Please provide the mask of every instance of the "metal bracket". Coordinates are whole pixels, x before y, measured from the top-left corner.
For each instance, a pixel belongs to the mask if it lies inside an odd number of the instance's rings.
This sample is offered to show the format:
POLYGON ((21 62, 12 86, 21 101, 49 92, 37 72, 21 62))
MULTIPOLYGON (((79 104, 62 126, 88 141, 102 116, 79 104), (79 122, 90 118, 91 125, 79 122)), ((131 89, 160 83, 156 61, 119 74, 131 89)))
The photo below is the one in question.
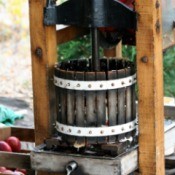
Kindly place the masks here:
POLYGON ((136 29, 136 14, 133 10, 126 6, 122 3, 116 0, 69 0, 65 2, 58 6, 52 3, 47 3, 47 5, 44 10, 44 24, 47 25, 54 25, 58 24, 71 25, 75 25, 83 27, 113 27, 117 27, 117 29, 136 29))

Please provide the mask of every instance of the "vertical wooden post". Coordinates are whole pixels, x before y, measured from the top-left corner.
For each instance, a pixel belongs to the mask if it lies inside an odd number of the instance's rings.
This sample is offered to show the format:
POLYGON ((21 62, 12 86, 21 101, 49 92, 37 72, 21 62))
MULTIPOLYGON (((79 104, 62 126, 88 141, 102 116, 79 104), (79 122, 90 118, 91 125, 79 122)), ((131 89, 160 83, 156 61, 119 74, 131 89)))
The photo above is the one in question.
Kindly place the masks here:
POLYGON ((53 127, 51 125, 51 121, 56 113, 55 110, 55 106, 54 101, 55 97, 54 93, 53 76, 53 71, 54 65, 56 61, 57 56, 56 49, 57 44, 56 43, 56 31, 55 27, 45 27, 43 24, 43 9, 45 5, 45 0, 29 0, 30 25, 31 47, 32 64, 33 86, 34 107, 35 127, 35 133, 36 139, 35 137, 36 144, 41 144, 47 137, 51 136, 51 132, 53 127))
POLYGON ((137 65, 139 97, 139 168, 140 174, 147 175, 165 175, 164 162, 164 123, 163 100, 163 73, 162 46, 161 11, 161 0, 136 0, 136 10, 138 13, 138 29, 136 38, 137 42, 137 65))
POLYGON ((122 42, 123 41, 119 42, 117 46, 111 49, 104 49, 104 55, 107 57, 114 57, 121 58, 122 56, 122 42))

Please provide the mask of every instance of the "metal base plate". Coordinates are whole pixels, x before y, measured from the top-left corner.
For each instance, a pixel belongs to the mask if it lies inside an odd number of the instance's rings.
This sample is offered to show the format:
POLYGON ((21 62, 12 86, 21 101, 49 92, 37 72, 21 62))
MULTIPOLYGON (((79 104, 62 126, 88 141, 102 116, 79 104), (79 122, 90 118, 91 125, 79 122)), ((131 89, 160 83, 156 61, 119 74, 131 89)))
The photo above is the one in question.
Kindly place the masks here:
POLYGON ((46 145, 40 145, 40 146, 35 149, 35 150, 31 152, 31 165, 34 170, 41 171, 53 172, 66 173, 66 166, 67 166, 69 162, 73 161, 77 162, 78 166, 77 170, 70 175, 74 175, 77 174, 82 175, 125 175, 130 173, 136 170, 138 166, 138 158, 137 147, 132 148, 132 149, 125 153, 119 156, 112 158, 107 157, 87 156, 75 154, 68 154, 56 152, 48 151, 44 151, 44 149, 46 145))

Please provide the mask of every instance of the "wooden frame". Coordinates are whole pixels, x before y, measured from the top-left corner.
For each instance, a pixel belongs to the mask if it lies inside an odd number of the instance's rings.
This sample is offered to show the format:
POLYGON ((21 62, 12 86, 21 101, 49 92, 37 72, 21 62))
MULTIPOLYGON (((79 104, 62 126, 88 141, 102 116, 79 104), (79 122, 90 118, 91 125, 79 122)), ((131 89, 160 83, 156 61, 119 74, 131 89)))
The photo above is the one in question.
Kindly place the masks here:
POLYGON ((161 16, 161 1, 153 0, 142 1, 140 0, 136 0, 136 10, 139 14, 138 23, 138 29, 136 37, 137 59, 137 76, 138 80, 139 102, 139 108, 138 112, 139 116, 139 168, 140 174, 151 175, 151 174, 160 175, 165 175, 164 158, 164 122, 163 99, 163 76, 162 43, 162 32, 161 25, 162 27, 161 16))
MULTIPOLYGON (((139 98, 139 127, 140 131, 139 142, 139 166, 140 174, 151 175, 151 174, 160 175, 165 175, 164 162, 164 151, 163 144, 164 140, 163 135, 163 92, 162 45, 161 14, 161 1, 155 0, 148 0, 146 1, 136 0, 136 10, 138 14, 137 49, 137 62, 138 76, 139 98)), ((31 43, 32 65, 33 82, 34 102, 35 130, 35 142, 37 145, 43 143, 43 140, 51 136, 54 130, 52 124, 56 117, 54 98, 53 71, 57 56, 57 44, 59 44, 73 39, 86 33, 87 31, 78 28, 70 27, 57 32, 55 27, 49 27, 43 26, 43 9, 46 3, 46 0, 29 0, 30 14, 30 27, 31 43)), ((33 130, 27 130, 30 135, 26 141, 32 141, 34 136, 33 130)), ((15 128, 13 131, 15 135, 19 134, 15 128)), ((25 137, 27 132, 22 132, 23 134, 21 138, 25 137)), ((39 174, 51 174, 46 172, 38 173, 39 174)), ((1 155, 7 156, 9 155, 1 153, 1 155)), ((29 158, 24 156, 27 162, 29 158)), ((15 157, 16 155, 11 155, 15 157)))

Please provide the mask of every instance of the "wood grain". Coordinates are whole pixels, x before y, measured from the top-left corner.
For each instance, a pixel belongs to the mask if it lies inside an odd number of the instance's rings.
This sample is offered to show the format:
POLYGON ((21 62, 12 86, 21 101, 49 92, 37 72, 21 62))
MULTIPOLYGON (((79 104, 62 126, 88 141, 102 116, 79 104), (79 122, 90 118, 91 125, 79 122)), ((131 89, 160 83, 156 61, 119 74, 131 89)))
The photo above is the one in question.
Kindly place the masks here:
POLYGON ((151 0, 144 1, 136 0, 136 10, 138 14, 138 28, 136 36, 137 46, 137 65, 139 100, 139 107, 138 111, 139 117, 139 168, 140 174, 145 175, 165 175, 164 160, 164 130, 163 124, 164 120, 163 103, 163 82, 162 47, 161 10, 161 1, 151 0), (156 6, 157 1, 160 5, 156 6))
POLYGON ((58 30, 56 36, 57 34, 57 44, 62 44, 69 41, 77 38, 87 34, 89 33, 89 30, 88 29, 72 26, 68 27, 66 27, 60 30, 58 30))
POLYGON ((31 142, 35 142, 35 133, 34 129, 30 128, 25 128, 11 127, 11 135, 14 136, 18 137, 21 141, 31 142))
MULTIPOLYGON (((56 61, 57 57, 57 49, 56 30, 55 26, 47 27, 43 25, 43 9, 46 3, 46 0, 29 0, 29 6, 30 26, 31 46, 32 66, 33 88, 34 106, 35 128, 35 141, 37 145, 43 143, 44 139, 51 137, 54 130, 54 128, 52 125, 56 119, 55 95, 54 85, 53 83, 54 65, 56 61), (36 55, 37 48, 40 49, 41 53, 40 55, 36 55)), ((48 173, 41 173, 37 173, 43 175, 48 173)))
POLYGON ((0 151, 0 155, 1 159, 0 166, 8 167, 10 166, 12 168, 18 168, 16 167, 26 169, 31 169, 30 156, 30 154, 15 153, 11 153, 3 152, 0 151))

